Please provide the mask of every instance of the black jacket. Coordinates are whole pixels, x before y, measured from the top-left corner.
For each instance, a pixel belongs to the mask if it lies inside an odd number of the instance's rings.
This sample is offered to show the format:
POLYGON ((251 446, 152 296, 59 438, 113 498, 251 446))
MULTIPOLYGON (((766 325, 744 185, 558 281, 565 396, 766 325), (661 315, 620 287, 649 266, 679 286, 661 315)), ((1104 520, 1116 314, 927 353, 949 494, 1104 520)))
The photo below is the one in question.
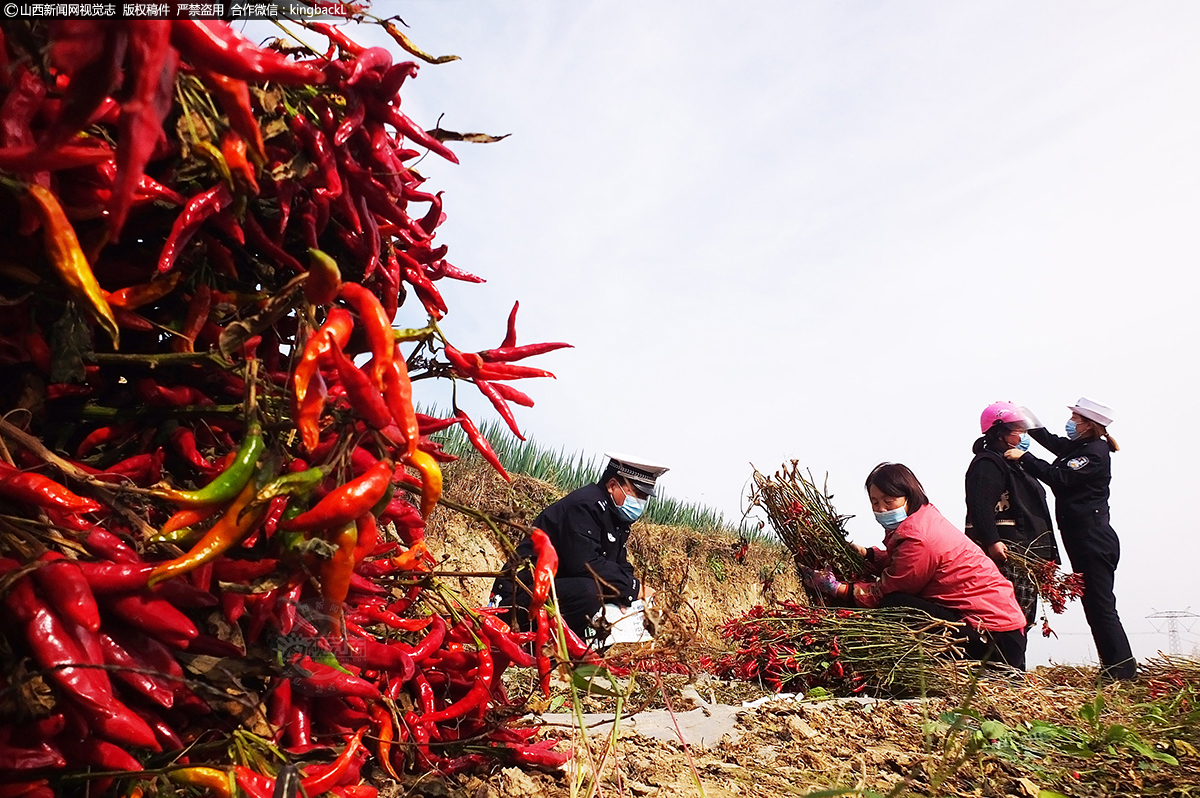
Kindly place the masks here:
MULTIPOLYGON (((554 546, 559 557, 558 578, 585 577, 599 579, 602 594, 608 601, 618 597, 626 606, 637 598, 640 586, 627 557, 626 547, 631 525, 620 516, 607 490, 601 484, 589 484, 574 491, 546 508, 531 525, 546 532, 554 546)), ((525 559, 534 560, 532 541, 527 537, 517 547, 518 562, 525 559)))
POLYGON ((1001 454, 986 448, 985 439, 980 437, 973 448, 975 455, 966 473, 965 486, 967 513, 965 533, 985 550, 999 539, 1011 544, 1020 544, 1041 559, 1060 562, 1045 491, 1037 479, 1026 471, 1019 462, 1006 460, 1001 454))
POLYGON ((1043 429, 1034 429, 1029 432, 1037 442, 1055 454, 1057 458, 1051 463, 1047 463, 1028 453, 1018 461, 1024 468, 1050 487, 1056 498, 1055 513, 1060 529, 1090 522, 1098 516, 1103 516, 1103 522, 1107 524, 1109 509, 1108 503, 1111 472, 1110 452, 1107 441, 1102 439, 1072 440, 1054 435, 1043 429))

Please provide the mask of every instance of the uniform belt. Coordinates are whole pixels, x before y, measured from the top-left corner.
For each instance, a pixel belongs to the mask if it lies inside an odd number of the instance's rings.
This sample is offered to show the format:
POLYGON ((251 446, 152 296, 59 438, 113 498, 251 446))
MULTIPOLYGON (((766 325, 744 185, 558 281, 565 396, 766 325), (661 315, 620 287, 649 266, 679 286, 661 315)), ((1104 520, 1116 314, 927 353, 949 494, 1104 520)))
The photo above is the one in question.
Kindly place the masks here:
MULTIPOLYGON (((1012 520, 1002 519, 995 522, 996 526, 1017 526, 1017 520, 1012 520)), ((974 527, 969 521, 965 526, 966 529, 971 529, 974 527)))

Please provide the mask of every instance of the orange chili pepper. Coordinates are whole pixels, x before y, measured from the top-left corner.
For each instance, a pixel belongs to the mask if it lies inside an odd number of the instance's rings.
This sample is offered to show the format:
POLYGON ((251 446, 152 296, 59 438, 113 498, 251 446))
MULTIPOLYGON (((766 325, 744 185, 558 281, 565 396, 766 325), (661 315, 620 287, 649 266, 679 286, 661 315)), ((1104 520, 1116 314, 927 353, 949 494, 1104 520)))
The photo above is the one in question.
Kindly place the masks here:
POLYGON ((215 504, 211 505, 182 509, 170 517, 160 530, 159 535, 165 537, 186 528, 202 522, 222 510, 220 505, 215 504))
POLYGON ((260 190, 255 175, 254 167, 247 159, 247 144, 244 138, 235 131, 230 130, 221 138, 221 152, 227 165, 235 180, 248 188, 253 195, 258 195, 260 190))
POLYGON ((124 288, 108 294, 107 298, 111 307, 131 310, 154 302, 170 293, 177 285, 181 277, 180 273, 176 272, 164 277, 156 277, 149 282, 124 288))
POLYGON ((310 453, 316 450, 319 443, 320 431, 320 418, 324 409, 327 395, 327 388, 323 378, 318 371, 313 376, 308 384, 303 398, 299 400, 296 412, 296 425, 301 434, 302 441, 305 448, 310 453))
POLYGON ((406 551, 390 559, 391 563, 398 570, 429 570, 421 567, 422 562, 427 562, 430 566, 435 565, 436 561, 428 550, 423 539, 416 542, 406 551))
POLYGON ((251 479, 227 508, 222 516, 217 522, 191 550, 179 558, 159 564, 151 573, 149 581, 150 586, 169 578, 189 572, 215 559, 243 539, 262 519, 266 511, 265 505, 242 515, 242 511, 256 495, 255 480, 251 479))
POLYGON ((115 350, 119 345, 119 329, 111 307, 96 279, 89 263, 79 244, 76 234, 54 194, 38 184, 31 184, 28 188, 29 195, 34 201, 43 225, 45 250, 52 264, 65 284, 69 294, 87 310, 111 338, 115 350))
POLYGON ((329 313, 324 323, 306 343, 293 375, 293 396, 297 408, 303 407, 307 393, 319 369, 320 359, 330 348, 330 336, 343 349, 349 341, 353 326, 353 317, 345 308, 335 307, 329 313))
POLYGON ((410 458, 417 449, 421 433, 412 400, 412 387, 405 360, 402 356, 398 344, 395 344, 393 357, 389 367, 384 373, 384 399, 395 423, 403 435, 406 446, 404 456, 410 458))
POLYGON ((421 514, 423 518, 428 518, 440 498, 442 490, 442 474, 436 460, 427 452, 417 449, 405 459, 416 468, 422 476, 421 499, 421 514))
POLYGON ((372 704, 367 713, 378 727, 377 734, 377 758, 388 773, 395 780, 400 781, 391 759, 391 746, 394 736, 391 712, 385 707, 379 704, 372 704))
POLYGON ((221 798, 230 798, 234 795, 232 778, 230 773, 213 767, 193 766, 171 771, 166 774, 168 779, 173 783, 204 788, 208 790, 221 798))
POLYGON ((321 588, 322 598, 332 603, 335 612, 340 613, 342 605, 347 597, 355 563, 353 556, 358 533, 354 524, 350 524, 338 531, 333 540, 337 548, 330 559, 325 561, 321 569, 321 588))

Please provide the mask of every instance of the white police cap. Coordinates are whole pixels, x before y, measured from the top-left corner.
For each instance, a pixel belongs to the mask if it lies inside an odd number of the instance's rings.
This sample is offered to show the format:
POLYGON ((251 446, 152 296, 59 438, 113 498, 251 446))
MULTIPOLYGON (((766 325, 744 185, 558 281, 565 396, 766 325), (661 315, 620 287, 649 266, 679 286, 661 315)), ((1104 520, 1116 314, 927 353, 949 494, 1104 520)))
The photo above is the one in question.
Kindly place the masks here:
POLYGON ((1113 410, 1109 407, 1082 396, 1075 405, 1069 406, 1070 410, 1102 426, 1106 427, 1113 422, 1113 410))
POLYGON ((655 483, 658 477, 669 470, 668 467, 646 461, 644 458, 617 453, 604 453, 609 459, 608 467, 613 469, 621 476, 627 479, 639 490, 649 496, 655 495, 655 483))

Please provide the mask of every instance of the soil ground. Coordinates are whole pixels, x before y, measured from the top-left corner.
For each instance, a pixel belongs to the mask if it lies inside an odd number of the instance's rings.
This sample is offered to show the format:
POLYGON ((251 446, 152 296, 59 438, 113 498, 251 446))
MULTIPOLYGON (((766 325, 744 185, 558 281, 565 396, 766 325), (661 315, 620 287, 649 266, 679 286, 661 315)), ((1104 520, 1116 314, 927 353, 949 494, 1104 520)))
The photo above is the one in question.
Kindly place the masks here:
MULTIPOLYGON (((808 794, 1026 796, 1200 795, 1200 710, 1194 706, 1200 663, 1180 688, 1147 679, 1099 687, 1094 668, 1044 667, 1022 677, 981 679, 960 695, 907 701, 771 699, 771 691, 753 683, 718 681, 696 667, 700 655, 721 649, 718 625, 760 603, 804 598, 785 549, 753 544, 739 556, 737 541, 720 534, 637 524, 629 552, 641 574, 669 596, 657 639, 665 660, 687 662, 689 675, 635 674, 615 740, 610 739, 615 701, 600 696, 582 697, 579 707, 595 725, 583 740, 572 722, 570 690, 560 683, 548 702, 535 695, 527 705, 547 736, 561 737, 577 754, 567 768, 552 774, 497 766, 492 772, 440 780, 418 777, 384 787, 384 798, 415 795, 503 798, 510 796, 749 796, 767 798, 808 794), (957 711, 961 720, 958 726, 947 724, 943 713, 957 711), (671 715, 684 730, 682 744, 671 715)), ((503 548, 488 526, 439 507, 429 531, 430 549, 442 557, 446 580, 472 602, 485 601, 491 577, 504 560, 503 548)), ((512 485, 469 463, 448 468, 449 498, 514 523, 527 523, 559 494, 543 483, 515 475, 512 485)), ((532 692, 532 674, 513 671, 507 675, 512 693, 532 692)))

